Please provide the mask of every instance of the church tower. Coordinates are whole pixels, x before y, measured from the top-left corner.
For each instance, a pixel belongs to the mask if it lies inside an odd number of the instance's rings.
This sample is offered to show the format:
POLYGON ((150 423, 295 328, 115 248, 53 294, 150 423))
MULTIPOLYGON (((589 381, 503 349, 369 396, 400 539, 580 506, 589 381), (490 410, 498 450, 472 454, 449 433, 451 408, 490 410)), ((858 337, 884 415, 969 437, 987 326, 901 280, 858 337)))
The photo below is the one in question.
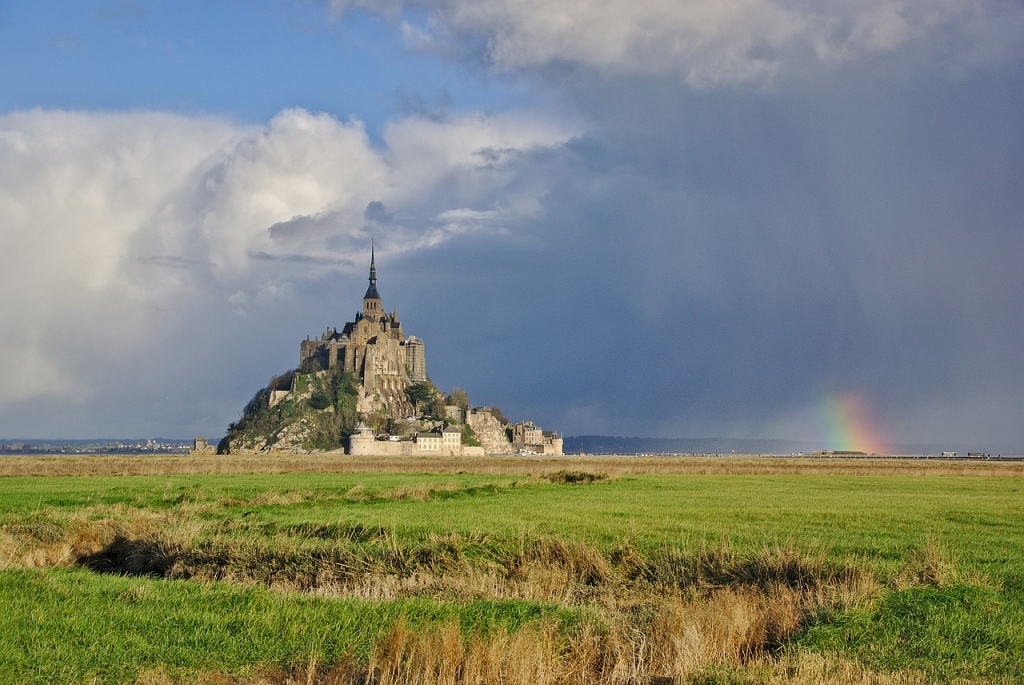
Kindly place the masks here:
POLYGON ((363 309, 362 313, 363 317, 377 322, 383 315, 382 302, 376 286, 376 276, 374 247, 371 241, 371 261, 369 275, 369 285, 363 299, 363 309))
POLYGON ((405 391, 410 381, 421 381, 427 378, 422 340, 414 337, 406 338, 396 310, 389 314, 384 310, 378 289, 375 259, 375 247, 371 242, 371 259, 369 273, 369 284, 364 296, 362 310, 356 313, 354 320, 346 323, 342 330, 328 329, 319 340, 304 340, 300 346, 300 364, 305 365, 309 360, 314 367, 325 370, 338 368, 359 378, 365 391, 379 395, 386 406, 394 408, 398 416, 410 409, 405 391))

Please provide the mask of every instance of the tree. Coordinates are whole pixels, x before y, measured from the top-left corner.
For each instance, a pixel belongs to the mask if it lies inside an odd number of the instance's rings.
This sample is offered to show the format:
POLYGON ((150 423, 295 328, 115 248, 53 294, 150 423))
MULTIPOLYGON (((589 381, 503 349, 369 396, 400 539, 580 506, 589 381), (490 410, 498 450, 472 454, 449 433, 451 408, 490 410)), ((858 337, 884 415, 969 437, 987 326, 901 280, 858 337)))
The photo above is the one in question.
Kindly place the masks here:
POLYGON ((445 399, 439 393, 434 396, 430 404, 429 413, 435 419, 446 419, 446 408, 445 399))
POLYGON ((470 404, 467 391, 457 387, 456 386, 446 398, 447 404, 457 406, 464 411, 468 411, 470 407, 470 404))
POLYGON ((506 425, 510 423, 509 419, 503 415, 502 411, 498 407, 494 406, 489 409, 492 414, 501 424, 506 425))
POLYGON ((267 389, 271 391, 290 390, 293 382, 296 371, 294 370, 290 370, 283 374, 273 377, 267 387, 267 389))
POLYGON ((428 402, 435 397, 436 390, 432 384, 428 381, 411 383, 406 390, 407 395, 419 414, 421 404, 428 402))
POLYGON ((323 410, 332 406, 332 398, 325 390, 318 390, 313 392, 308 401, 310 407, 316 410, 323 410))

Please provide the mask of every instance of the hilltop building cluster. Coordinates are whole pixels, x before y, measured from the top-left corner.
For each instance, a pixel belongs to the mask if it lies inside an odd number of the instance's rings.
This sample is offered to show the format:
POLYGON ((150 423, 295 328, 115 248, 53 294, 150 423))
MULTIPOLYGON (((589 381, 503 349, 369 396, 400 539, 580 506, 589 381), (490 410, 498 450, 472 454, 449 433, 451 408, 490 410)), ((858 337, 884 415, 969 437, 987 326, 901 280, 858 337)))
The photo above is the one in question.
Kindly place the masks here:
POLYGON ((378 289, 374 253, 371 248, 369 285, 363 299, 362 310, 356 314, 354 321, 347 322, 340 332, 335 328, 328 328, 318 340, 305 339, 300 346, 300 369, 341 369, 343 373, 350 373, 358 377, 366 394, 379 396, 386 408, 395 410, 408 409, 406 390, 411 382, 427 381, 424 343, 416 336, 406 337, 395 309, 389 314, 384 309, 378 289))
POLYGON ((454 405, 446 405, 446 412, 452 423, 443 422, 428 431, 418 431, 411 435, 378 435, 364 423, 360 423, 355 432, 349 439, 348 453, 354 455, 410 456, 431 454, 450 456, 479 456, 491 454, 562 455, 563 440, 557 433, 545 431, 529 421, 502 425, 489 407, 479 407, 466 410, 454 405), (481 444, 469 445, 464 443, 464 427, 468 427, 481 444))
MULTIPOLYGON (((374 251, 371 246, 369 284, 362 301, 362 309, 340 329, 330 327, 317 339, 307 338, 300 343, 300 372, 334 371, 349 374, 358 381, 359 396, 357 406, 360 416, 388 417, 387 423, 397 434, 379 433, 361 420, 348 441, 348 453, 355 455, 414 455, 418 454, 477 455, 503 453, 562 454, 562 440, 557 434, 543 431, 531 422, 503 425, 489 408, 464 408, 453 405, 446 406, 444 417, 420 417, 407 392, 412 384, 428 382, 424 342, 416 336, 406 336, 396 310, 386 312, 378 290, 374 251), (465 444, 468 435, 475 444, 465 444)), ((271 408, 293 394, 294 378, 288 389, 272 388, 267 394, 271 408)))

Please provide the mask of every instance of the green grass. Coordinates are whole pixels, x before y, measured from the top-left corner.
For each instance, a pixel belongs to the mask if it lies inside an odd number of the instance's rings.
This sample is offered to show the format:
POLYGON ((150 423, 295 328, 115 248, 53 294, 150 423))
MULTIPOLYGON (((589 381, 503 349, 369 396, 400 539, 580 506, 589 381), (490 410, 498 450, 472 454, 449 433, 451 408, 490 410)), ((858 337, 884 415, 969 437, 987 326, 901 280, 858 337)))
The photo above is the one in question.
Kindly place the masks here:
MULTIPOLYGON (((639 475, 582 485, 560 484, 519 475, 326 474, 7 478, 0 480, 0 525, 7 531, 57 536, 77 520, 130 520, 145 512, 196 520, 197 540, 298 551, 337 547, 343 530, 385 531, 384 537, 343 541, 346 548, 410 547, 456 533, 465 543, 463 554, 485 556, 525 538, 563 537, 609 554, 627 542, 645 556, 673 550, 686 554, 721 546, 743 555, 781 544, 824 555, 830 562, 867 568, 888 587, 873 605, 821 616, 785 648, 851 656, 880 671, 921 670, 935 681, 981 677, 1024 681, 1024 484, 1017 478, 954 477, 639 475), (956 582, 900 589, 900 578, 911 558, 931 540, 955 558, 956 582)), ((0 572, 0 682, 127 682, 152 669, 187 676, 213 672, 246 676, 267 665, 280 667, 364 657, 399 616, 417 624, 456 621, 466 629, 516 628, 551 617, 569 627, 586 611, 533 602, 408 599, 372 601, 313 596, 252 585, 99 575, 82 569, 8 569, 0 572)))
POLYGON ((921 587, 894 592, 883 598, 873 610, 847 612, 811 627, 794 642, 794 647, 854 655, 865 664, 882 671, 919 670, 936 679, 972 678, 981 675, 1019 682, 1024 670, 1024 604, 1018 592, 1001 592, 995 588, 972 585, 955 585, 944 588, 921 587))
POLYGON ((187 504, 223 505, 222 510, 204 515, 286 526, 312 521, 351 523, 393 529, 398 535, 420 538, 435 532, 564 535, 607 549, 628 538, 645 549, 669 544, 687 549, 725 542, 742 551, 791 540, 806 548, 827 549, 838 558, 860 560, 893 573, 909 551, 933 537, 973 569, 1000 577, 1024 572, 1024 539, 1018 522, 1024 519, 1023 485, 1018 479, 941 477, 741 476, 634 476, 580 487, 538 481, 524 488, 525 478, 467 475, 393 474, 296 475, 25 478, 4 479, 0 508, 0 525, 49 512, 80 511, 91 506, 98 517, 105 514, 101 508, 117 505, 164 511, 187 504), (344 495, 358 485, 371 495, 414 486, 462 489, 424 502, 415 498, 360 501, 344 495), (285 504, 257 504, 261 495, 299 496, 301 501, 285 504))
POLYGON ((468 629, 491 630, 500 625, 510 630, 544 618, 572 623, 573 613, 528 602, 476 602, 460 605, 417 599, 377 602, 304 596, 228 584, 101 576, 80 569, 42 570, 0 570, 0 595, 4 609, 0 616, 0 679, 4 682, 129 682, 145 671, 159 669, 187 680, 189 675, 217 672, 251 675, 259 664, 273 664, 288 668, 315 662, 332 663, 347 656, 364 657, 399 616, 415 624, 456 621, 468 629))

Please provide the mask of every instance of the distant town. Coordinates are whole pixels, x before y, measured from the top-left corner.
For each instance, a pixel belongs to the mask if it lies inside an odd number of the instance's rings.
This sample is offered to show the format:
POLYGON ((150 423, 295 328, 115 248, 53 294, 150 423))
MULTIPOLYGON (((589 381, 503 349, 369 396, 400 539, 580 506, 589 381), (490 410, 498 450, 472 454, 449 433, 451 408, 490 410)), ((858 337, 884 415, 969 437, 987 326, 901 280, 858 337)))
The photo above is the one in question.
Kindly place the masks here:
POLYGON ((194 442, 190 440, 180 440, 160 438, 150 439, 103 439, 81 440, 9 440, 0 442, 0 454, 13 455, 91 454, 186 454, 193 448, 194 442))

